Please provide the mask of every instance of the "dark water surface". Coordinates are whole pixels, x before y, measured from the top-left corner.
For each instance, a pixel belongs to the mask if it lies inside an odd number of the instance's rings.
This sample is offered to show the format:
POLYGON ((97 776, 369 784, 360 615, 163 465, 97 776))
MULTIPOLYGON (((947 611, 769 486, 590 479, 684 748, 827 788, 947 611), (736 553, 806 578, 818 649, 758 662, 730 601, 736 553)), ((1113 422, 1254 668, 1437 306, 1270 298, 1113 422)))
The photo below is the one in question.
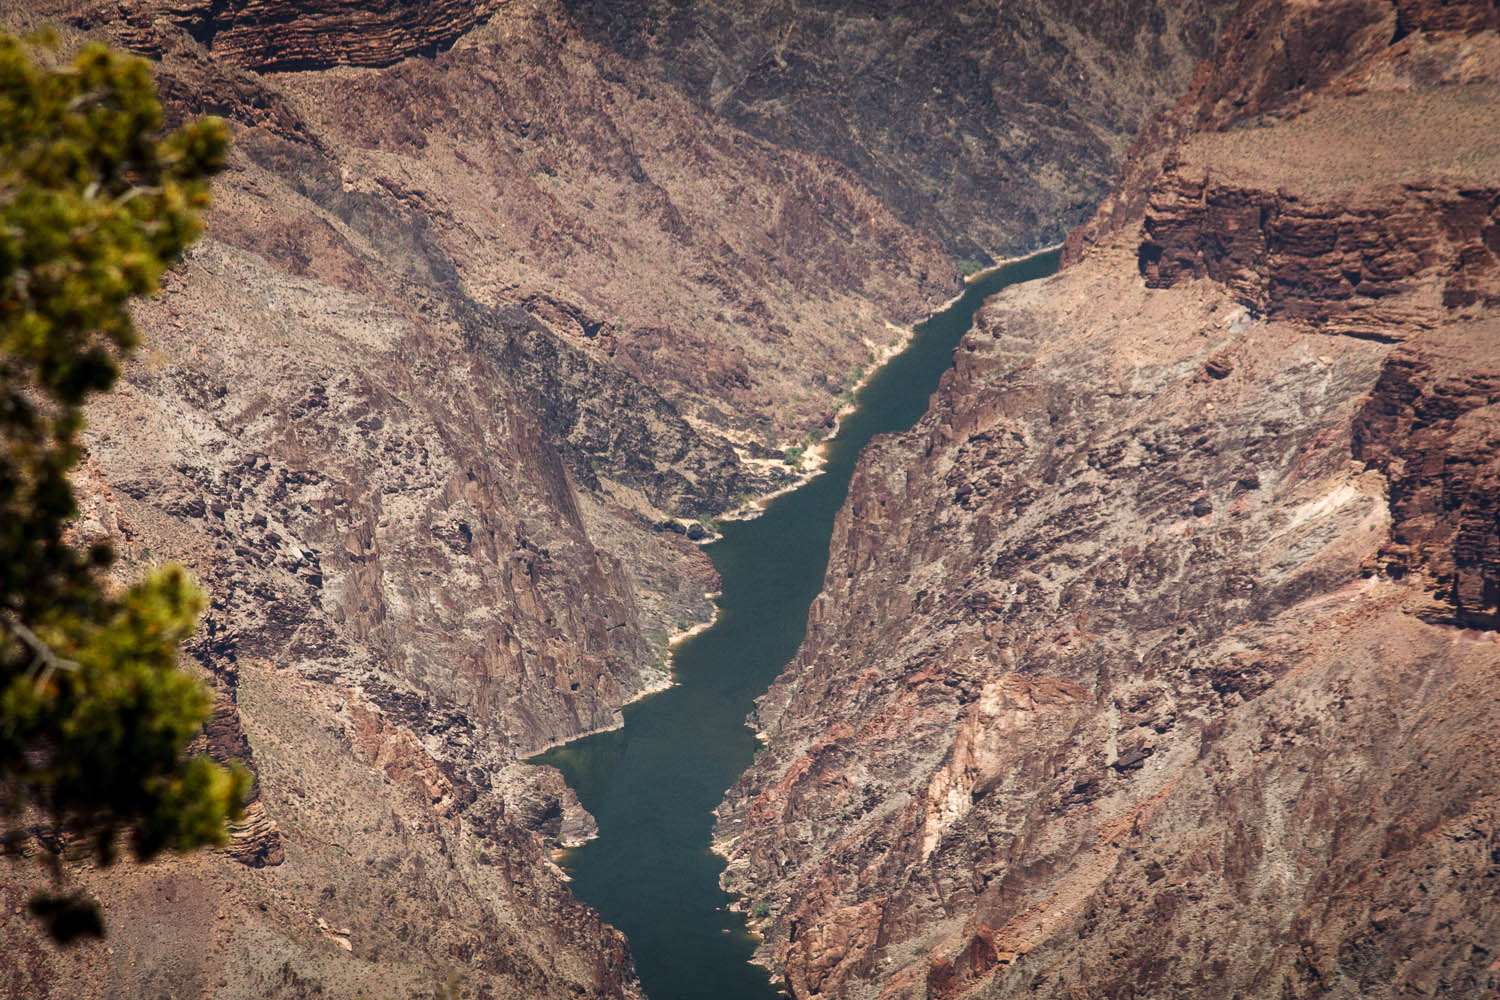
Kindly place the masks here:
POLYGON ((643 986, 651 1000, 770 1000, 781 995, 761 968, 748 964, 756 942, 717 883, 724 863, 709 850, 713 808, 751 762, 759 743, 744 722, 754 703, 794 655, 804 635, 808 607, 822 585, 834 516, 842 505, 857 456, 873 435, 910 428, 925 411, 942 373, 951 366, 954 349, 985 298, 1009 285, 1050 275, 1059 265, 1056 249, 1001 267, 969 285, 962 299, 920 325, 909 348, 882 368, 858 396, 856 410, 843 418, 823 475, 774 501, 759 519, 722 525, 723 538, 705 549, 724 581, 716 625, 677 647, 673 665, 677 686, 625 708, 623 729, 578 740, 535 759, 559 768, 599 823, 600 837, 562 859, 577 895, 627 934, 643 986))

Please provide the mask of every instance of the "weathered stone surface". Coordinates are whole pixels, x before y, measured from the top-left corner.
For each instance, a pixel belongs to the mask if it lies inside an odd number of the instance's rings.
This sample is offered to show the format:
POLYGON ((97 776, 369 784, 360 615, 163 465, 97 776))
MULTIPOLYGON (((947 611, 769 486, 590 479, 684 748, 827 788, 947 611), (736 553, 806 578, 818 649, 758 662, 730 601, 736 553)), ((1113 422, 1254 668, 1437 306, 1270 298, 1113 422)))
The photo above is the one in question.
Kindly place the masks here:
MULTIPOLYGON (((1161 178, 1163 157, 1188 139, 1202 146, 1236 141, 1233 133, 1258 116, 1269 122, 1291 120, 1312 109, 1334 130, 1326 135, 1305 127, 1296 135, 1303 183, 1322 173, 1323 182, 1339 178, 1321 167, 1325 159, 1357 174, 1365 167, 1355 159, 1366 155, 1378 166, 1386 143, 1408 148, 1436 123, 1391 128, 1391 122, 1367 118, 1358 124, 1379 131, 1379 137, 1355 128, 1357 118, 1329 111, 1331 96, 1430 91, 1443 85, 1493 82, 1500 73, 1500 39, 1494 31, 1402 33, 1397 26, 1400 5, 1390 0, 1340 0, 1330 3, 1286 3, 1281 0, 1244 0, 1231 28, 1224 33, 1213 61, 1205 61, 1176 105, 1148 122, 1133 142, 1119 182, 1086 223, 1069 232, 1067 259, 1077 259, 1088 245, 1119 230, 1134 230, 1161 178)), ((1253 150, 1241 148, 1237 158, 1219 158, 1218 165, 1253 171, 1264 156, 1285 167, 1289 151, 1264 143, 1253 150)), ((1463 122, 1451 122, 1446 135, 1474 142, 1481 130, 1463 122)), ((1455 13, 1481 11, 1483 4, 1434 4, 1455 13)), ((1427 143, 1427 158, 1440 162, 1447 143, 1427 143)), ((1428 95, 1440 114, 1449 118, 1462 104, 1448 109, 1428 95)), ((1411 107, 1390 106, 1397 115, 1411 107)), ((1274 192, 1262 179, 1259 190, 1274 192)), ((1491 184, 1487 174, 1479 184, 1491 184)))
POLYGON ((1380 368, 1383 345, 1346 339, 1327 346, 1293 324, 1250 320, 1228 295, 1206 287, 1158 292, 1140 287, 1128 246, 1002 298, 965 342, 931 412, 913 434, 877 445, 866 455, 836 529, 826 589, 812 609, 808 642, 756 713, 771 742, 721 814, 731 888, 776 908, 766 950, 799 996, 854 996, 870 980, 904 995, 922 996, 931 956, 963 964, 981 924, 996 930, 995 949, 1023 955, 1070 934, 1079 909, 1098 892, 1138 811, 1195 769, 1218 721, 1244 714, 1298 662, 1295 637, 1326 613, 1358 615, 1367 598, 1357 589, 1323 609, 1378 548, 1389 520, 1381 482, 1350 461, 1350 426, 1380 368), (832 931, 874 902, 868 948, 844 949, 832 931), (1235 363, 1225 379, 1201 378, 1204 363, 1228 355, 1235 363))
MULTIPOLYGON (((129 568, 167 557, 193 568, 213 599, 196 653, 223 693, 204 747, 221 757, 250 756, 259 796, 232 853, 75 876, 104 902, 116 932, 109 943, 60 954, 15 922, 5 925, 5 992, 23 996, 422 996, 460 970, 466 995, 533 998, 638 995, 622 938, 571 898, 546 849, 590 834, 591 822, 555 774, 518 765, 518 753, 616 722, 622 702, 664 680, 658 656, 668 631, 706 616, 714 577, 679 518, 713 514, 745 493, 787 482, 783 451, 829 420, 843 382, 952 291, 957 269, 937 239, 973 225, 970 248, 1043 242, 1042 211, 1083 212, 1136 120, 1184 77, 1220 4, 1154 5, 1143 27, 1126 4, 982 10, 993 32, 974 43, 966 19, 910 8, 938 36, 922 40, 899 18, 867 22, 885 65, 920 56, 922 80, 892 92, 873 173, 850 144, 803 142, 839 120, 838 108, 805 118, 796 138, 738 127, 663 79, 682 79, 579 32, 579 13, 553 0, 347 4, 259 0, 86 3, 4 4, 5 23, 23 27, 49 17, 153 55, 171 121, 209 111, 230 119, 236 142, 203 243, 138 317, 148 344, 117 391, 91 411, 85 520, 118 538, 129 568), (963 176, 999 149, 1009 192, 995 225, 959 209, 998 168, 963 176), (1076 108, 1058 98, 1076 69, 1086 78, 1076 108), (928 129, 937 138, 914 172, 904 164, 928 129), (931 57, 962 42, 963 58, 931 57)), ((871 946, 869 905, 852 909, 857 934, 828 933, 826 954, 871 946)), ((817 71, 793 85, 828 95, 817 71)))
POLYGON ((1331 98, 1288 121, 1273 121, 1190 138, 1170 158, 1149 197, 1138 264, 1148 284, 1158 288, 1205 275, 1231 288, 1240 302, 1262 314, 1307 320, 1345 333, 1391 330, 1396 338, 1433 328, 1464 307, 1500 305, 1499 210, 1500 157, 1489 138, 1500 126, 1500 87, 1488 82, 1435 88, 1418 94, 1385 92, 1331 98), (1298 178, 1294 189, 1284 186, 1288 177, 1298 178))
POLYGON ((1403 34, 1420 31, 1429 32, 1463 31, 1470 32, 1500 28, 1500 7, 1492 0, 1396 0, 1398 31, 1403 34))
MULTIPOLYGON (((237 705, 237 671, 229 669, 214 678, 215 698, 211 717, 205 725, 203 734, 189 745, 188 752, 195 754, 205 754, 220 762, 239 761, 255 775, 253 750, 244 732, 237 705)), ((261 797, 261 791, 257 775, 252 783, 242 819, 231 826, 228 853, 240 862, 256 868, 281 864, 285 857, 279 828, 266 812, 261 797)))
POLYGON ((761 138, 824 156, 852 170, 902 221, 939 236, 954 255, 969 258, 1042 246, 1085 218, 1108 187, 1129 136, 1187 83, 1197 61, 1211 51, 1216 26, 1234 5, 1224 0, 1185 3, 1052 1, 944 3, 708 0, 690 2, 567 0, 572 17, 586 31, 681 87, 715 112, 761 138))
MULTIPOLYGON (((951 266, 933 244, 899 225, 845 171, 734 132, 673 91, 575 36, 552 4, 516 3, 437 59, 267 77, 224 48, 233 31, 205 39, 158 17, 149 43, 172 120, 209 110, 230 118, 237 141, 202 243, 137 316, 149 346, 90 415, 82 529, 117 539, 125 571, 166 557, 187 563, 212 598, 196 653, 224 693, 203 747, 220 758, 249 757, 258 796, 228 855, 73 875, 104 902, 114 934, 108 943, 60 954, 20 920, 6 924, 5 951, 25 955, 0 991, 18 996, 419 995, 461 970, 466 994, 532 998, 639 994, 622 937, 570 897, 547 847, 588 836, 593 824, 555 774, 517 764, 520 753, 618 722, 620 705, 666 679, 659 657, 669 631, 706 617, 715 573, 692 543, 656 527, 668 513, 706 515, 791 477, 778 461, 740 459, 741 441, 772 452, 822 421, 834 386, 951 288, 951 266)), ((108 36, 138 42, 128 17, 51 5, 108 36)))
POLYGON ((1500 965, 1487 942, 1500 935, 1500 773, 1493 750, 1500 727, 1497 559, 1494 266, 1484 235, 1494 223, 1494 31, 1395 32, 1395 4, 1246 3, 1226 34, 1224 69, 1204 71, 1173 117, 1163 118, 1057 278, 1011 290, 987 307, 919 426, 868 449, 836 526, 827 576, 803 646, 754 715, 769 744, 719 810, 727 886, 770 908, 761 955, 798 997, 1487 996, 1500 990, 1500 965), (1277 33, 1295 23, 1322 25, 1324 42, 1277 33))
POLYGON ((1459 625, 1489 629, 1500 627, 1500 447, 1500 325, 1491 319, 1447 328, 1397 352, 1388 361, 1355 427, 1354 454, 1387 476, 1394 525, 1379 568, 1390 574, 1425 573, 1459 625))
POLYGON ((235 65, 266 71, 324 69, 336 66, 385 66, 414 55, 431 55, 450 47, 460 36, 492 15, 507 0, 379 0, 354 3, 327 0, 121 0, 97 4, 71 18, 76 25, 91 26, 107 21, 117 26, 121 40, 136 50, 159 55, 167 44, 163 31, 183 29, 217 57, 235 65))

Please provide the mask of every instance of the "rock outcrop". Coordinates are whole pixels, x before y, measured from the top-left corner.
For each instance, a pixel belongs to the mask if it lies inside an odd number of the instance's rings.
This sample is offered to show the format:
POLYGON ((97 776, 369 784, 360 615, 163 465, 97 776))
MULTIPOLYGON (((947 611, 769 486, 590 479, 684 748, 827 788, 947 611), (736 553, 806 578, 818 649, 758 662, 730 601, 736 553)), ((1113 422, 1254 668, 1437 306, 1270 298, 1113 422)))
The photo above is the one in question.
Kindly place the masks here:
MULTIPOLYGON (((496 997, 637 996, 624 939, 571 897, 547 850, 590 835, 592 822, 554 772, 520 764, 523 753, 618 722, 621 705, 663 683, 666 635, 709 614, 714 571, 685 536, 662 529, 790 480, 778 450, 830 419, 838 383, 951 288, 956 271, 933 243, 896 222, 846 171, 735 132, 659 82, 577 36, 550 2, 497 7, 273 5, 89 7, 60 3, 5 10, 6 24, 24 28, 47 15, 154 54, 170 120, 211 111, 230 119, 236 142, 202 241, 137 317, 147 344, 117 389, 90 409, 79 533, 114 537, 126 572, 164 558, 186 563, 211 599, 193 650, 219 696, 201 748, 252 766, 255 797, 226 854, 72 874, 105 905, 110 940, 59 953, 22 920, 5 925, 6 996, 423 995, 460 973, 465 994, 496 997), (436 47, 441 54, 362 69, 436 47)), ((6 906, 23 904, 29 875, 20 871, 4 887, 6 906)))
POLYGON ((1138 258, 1139 270, 1151 287, 1168 287, 1191 278, 1208 277, 1230 288, 1241 303, 1263 315, 1303 320, 1344 333, 1407 337, 1443 323, 1456 307, 1500 305, 1500 197, 1488 138, 1500 125, 1500 85, 1472 82, 1412 94, 1379 92, 1333 97, 1286 122, 1197 135, 1180 146, 1150 194, 1138 258), (1300 180, 1295 191, 1277 187, 1291 174, 1300 180), (1275 135, 1275 147, 1268 148, 1264 131, 1275 135), (1434 143, 1432 129, 1447 140, 1434 143))
POLYGON ((1111 181, 1127 142, 1153 113, 1180 93, 1198 61, 1212 50, 1216 27, 1233 5, 1227 0, 1194 0, 1190 3, 1049 1, 941 3, 714 0, 569 0, 570 13, 583 30, 676 84, 717 113, 759 137, 816 154, 848 167, 903 221, 935 235, 959 258, 1041 247, 1087 217, 1111 181))
POLYGON ((1119 191, 1069 247, 1070 265, 1054 279, 1010 290, 985 309, 919 427, 867 451, 835 530, 829 570, 801 651, 756 710, 768 746, 719 810, 727 885, 766 910, 762 956, 797 997, 1486 996, 1500 990, 1500 776, 1493 749, 1500 722, 1495 452, 1497 351, 1492 230, 1499 172, 1491 116, 1500 70, 1490 4, 1249 3, 1225 32, 1223 67, 1202 72, 1175 112, 1143 137, 1119 191), (1348 43, 1337 49, 1276 31, 1287 24, 1320 25, 1348 43))
POLYGON ((431 55, 450 47, 461 36, 493 14, 506 0, 463 2, 456 0, 379 0, 354 4, 333 0, 127 0, 98 4, 69 18, 83 28, 110 22, 121 41, 137 51, 159 55, 170 43, 167 36, 174 31, 184 31, 218 58, 235 65, 263 71, 319 70, 337 66, 387 66, 410 56, 431 55))
MULTIPOLYGON (((706 534, 697 520, 792 479, 784 453, 831 423, 843 385, 955 287, 953 248, 1036 246, 1063 212, 1083 213, 1138 120, 1184 81, 1224 3, 1151 4, 1145 28, 1131 20, 1136 5, 983 6, 984 40, 944 10, 863 19, 882 66, 920 65, 921 79, 892 87, 889 72, 821 74, 812 61, 770 88, 803 90, 824 103, 783 135, 759 82, 739 92, 759 112, 713 114, 688 64, 673 69, 602 40, 578 6, 551 0, 338 4, 324 0, 54 0, 1 6, 8 27, 51 20, 152 56, 170 121, 209 112, 229 119, 236 143, 202 242, 138 317, 147 346, 90 416, 80 532, 117 538, 127 571, 163 558, 187 563, 212 599, 193 653, 219 696, 202 747, 253 767, 256 798, 228 853, 74 875, 105 904, 111 940, 61 954, 17 921, 6 925, 3 992, 24 996, 424 996, 461 973, 464 994, 488 997, 638 996, 624 940, 571 898, 547 848, 588 836, 592 824, 556 773, 519 764, 522 754, 618 722, 621 704, 663 683, 666 635, 708 615, 715 573, 689 540, 706 534), (871 137, 867 158, 829 95, 840 75, 892 97, 875 120, 847 122, 871 137), (965 173, 1001 150, 1007 200, 981 198, 995 172, 965 173)), ((817 13, 808 51, 840 40, 817 13)), ((25 880, 5 884, 0 904, 20 905, 25 880)), ((738 13, 756 32, 778 22, 738 13)))
POLYGON ((1500 453, 1497 449, 1496 405, 1500 398, 1500 332, 1492 321, 1449 326, 1397 351, 1390 357, 1355 427, 1354 456, 1380 470, 1388 478, 1393 528, 1376 568, 1395 577, 1417 572, 1430 581, 1442 605, 1441 616, 1467 628, 1500 629, 1500 453))
MULTIPOLYGON (((211 715, 201 736, 188 745, 188 753, 205 754, 219 761, 238 761, 254 774, 254 752, 244 731, 237 705, 237 672, 225 668, 222 676, 213 678, 215 696, 211 715)), ((258 779, 253 779, 241 819, 231 826, 227 851, 235 860, 254 868, 281 864, 285 858, 280 830, 265 810, 258 779)))

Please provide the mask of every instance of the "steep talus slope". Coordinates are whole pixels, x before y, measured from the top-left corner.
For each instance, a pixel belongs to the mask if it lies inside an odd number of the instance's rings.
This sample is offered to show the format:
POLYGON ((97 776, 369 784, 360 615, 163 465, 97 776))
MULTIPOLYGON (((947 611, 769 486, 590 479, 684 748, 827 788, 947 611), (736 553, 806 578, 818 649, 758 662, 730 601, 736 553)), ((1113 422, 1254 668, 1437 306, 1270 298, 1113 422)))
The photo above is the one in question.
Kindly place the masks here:
POLYGON ((1038 247, 1084 219, 1108 188, 1124 146, 1144 121, 1185 86, 1197 60, 1210 53, 1217 24, 1233 5, 1225 0, 1195 0, 1189 3, 1036 0, 955 4, 833 0, 695 0, 691 2, 566 0, 574 18, 587 31, 657 72, 750 133, 837 161, 852 170, 905 222, 939 236, 954 254, 966 257, 1038 247))
POLYGON ((835 529, 829 571, 803 647, 755 713, 769 745, 719 810, 727 886, 768 907, 762 956, 800 997, 1488 995, 1500 989, 1500 778, 1494 748, 1500 724, 1495 443, 1500 334, 1492 313, 1499 253, 1492 244, 1500 169, 1491 140, 1499 62, 1489 5, 1350 4, 1336 36, 1359 44, 1300 46, 1277 25, 1319 23, 1316 4, 1250 2, 1226 31, 1224 75, 1205 70, 1174 113, 1141 140, 1120 191, 1070 244, 1070 265, 1055 278, 1009 291, 986 309, 918 428, 869 449, 835 529), (1242 73, 1249 66, 1285 74, 1274 88, 1242 73))

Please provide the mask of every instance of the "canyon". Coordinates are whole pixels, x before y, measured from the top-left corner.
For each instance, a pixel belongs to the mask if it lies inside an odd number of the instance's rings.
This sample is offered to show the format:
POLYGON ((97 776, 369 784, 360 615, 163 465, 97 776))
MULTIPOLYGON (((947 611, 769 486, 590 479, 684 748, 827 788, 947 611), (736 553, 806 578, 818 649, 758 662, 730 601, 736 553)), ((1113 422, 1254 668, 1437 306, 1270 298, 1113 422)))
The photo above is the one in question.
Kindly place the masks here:
POLYGON ((1007 291, 985 307, 919 426, 866 450, 835 528, 828 571, 801 649, 753 714, 767 746, 718 810, 726 886, 757 904, 760 954, 796 997, 1482 997, 1500 992, 1500 835, 1494 743, 1500 724, 1495 440, 1500 331, 1496 321, 1500 19, 1493 4, 1358 0, 1322 5, 1249 0, 1176 106, 1141 129, 1116 189, 1069 239, 1058 276, 1007 291))
POLYGON ((803 643, 751 717, 765 746, 718 806, 715 844, 770 974, 796 998, 1486 996, 1500 992, 1500 459, 1500 161, 1500 14, 1492 0, 972 3, 508 0, 345 3, 318 0, 0 0, 7 29, 59 24, 64 47, 97 37, 151 58, 170 122, 209 112, 229 120, 236 141, 202 240, 137 316, 145 341, 118 389, 91 407, 77 537, 115 540, 123 578, 164 559, 188 565, 212 601, 188 655, 217 698, 197 748, 253 768, 253 800, 224 851, 104 869, 70 858, 68 878, 102 901, 110 936, 61 951, 18 915, 44 872, 20 864, 0 886, 0 996, 643 997, 627 939, 574 896, 552 850, 593 836, 596 824, 557 771, 524 762, 540 750, 620 725, 623 706, 669 684, 668 638, 712 616, 719 577, 698 546, 721 518, 807 474, 852 385, 958 288, 959 267, 1067 240, 1060 274, 1005 291, 982 310, 916 427, 874 439, 856 466, 803 643))
MULTIPOLYGON (((696 546, 718 516, 811 470, 801 450, 832 428, 846 389, 957 288, 957 259, 1042 246, 1102 195, 1134 129, 1187 83, 1229 4, 1201 4, 1145 27, 1093 20, 1087 6, 1047 3, 1022 20, 980 6, 1019 55, 1005 64, 987 63, 990 42, 944 17, 932 52, 1026 101, 993 102, 934 78, 921 130, 969 121, 1010 164, 1005 190, 969 218, 952 207, 969 195, 943 152, 891 175, 902 138, 879 137, 913 109, 880 104, 865 127, 874 171, 848 135, 837 149, 813 143, 832 111, 787 111, 785 137, 703 97, 679 66, 600 34, 596 13, 549 0, 357 5, 287 0, 46 2, 0 4, 8 30, 57 25, 65 49, 95 37, 152 58, 169 124, 206 112, 228 119, 235 143, 202 239, 136 317, 145 341, 117 390, 90 408, 77 539, 113 538, 122 579, 163 559, 186 564, 211 600, 188 656, 216 693, 214 715, 195 746, 255 772, 253 798, 226 851, 104 869, 71 858, 68 878, 103 903, 108 939, 61 951, 20 918, 4 924, 0 993, 9 996, 425 996, 452 986, 477 997, 641 996, 626 940, 573 897, 550 849, 591 836, 594 823, 555 771, 522 763, 543 747, 619 724, 621 706, 667 683, 667 636, 710 617, 717 576, 696 546), (1096 93, 1062 118, 1046 77, 1076 60, 1090 69, 1096 93), (921 212, 892 194, 906 184, 952 192, 921 212), (1105 94, 1103 80, 1128 67, 1132 83, 1105 94), (963 238, 981 216, 1006 222, 963 238)), ((17 916, 45 873, 21 863, 0 887, 0 906, 17 916)), ((899 19, 874 34, 871 59, 907 61, 899 19)), ((853 125, 863 100, 837 110, 853 125)))
POLYGON ((1129 139, 1158 108, 1175 100, 1200 59, 1211 53, 1218 27, 1233 5, 1221 2, 1029 0, 1019 3, 915 4, 889 0, 855 3, 797 0, 670 3, 663 0, 568 0, 579 22, 591 36, 670 81, 748 132, 848 167, 901 221, 937 237, 956 257, 988 260, 995 254, 1054 244, 1070 226, 1084 220, 1110 184, 1129 139))

